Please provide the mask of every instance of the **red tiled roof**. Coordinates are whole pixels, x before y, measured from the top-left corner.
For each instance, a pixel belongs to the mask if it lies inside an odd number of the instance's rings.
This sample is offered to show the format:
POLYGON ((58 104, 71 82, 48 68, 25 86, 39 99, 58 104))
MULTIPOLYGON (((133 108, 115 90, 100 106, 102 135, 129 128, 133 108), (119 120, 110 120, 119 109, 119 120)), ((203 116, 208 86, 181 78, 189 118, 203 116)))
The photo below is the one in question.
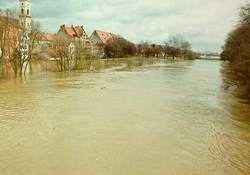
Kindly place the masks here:
POLYGON ((49 41, 55 41, 56 39, 56 35, 50 34, 45 34, 45 36, 48 42, 49 41))
POLYGON ((83 27, 84 26, 74 26, 76 27, 72 26, 70 27, 68 26, 62 25, 61 28, 65 33, 71 37, 76 37, 86 39, 88 39, 88 37, 83 27))
POLYGON ((73 28, 71 27, 66 27, 65 25, 64 29, 65 33, 71 36, 72 37, 76 37, 77 35, 73 28))
POLYGON ((76 33, 78 37, 81 37, 87 34, 85 32, 84 29, 80 26, 76 26, 75 28, 74 26, 75 33, 76 33))
POLYGON ((51 42, 56 40, 56 35, 51 34, 47 34, 46 32, 46 34, 42 33, 38 35, 40 36, 39 37, 41 41, 51 41, 51 42))
POLYGON ((100 39, 103 43, 104 44, 106 44, 110 42, 113 42, 115 38, 124 38, 120 35, 115 34, 108 32, 107 32, 96 30, 95 32, 96 34, 100 39))
POLYGON ((111 41, 113 40, 112 34, 108 32, 100 31, 97 30, 95 31, 98 36, 104 44, 106 44, 111 41))

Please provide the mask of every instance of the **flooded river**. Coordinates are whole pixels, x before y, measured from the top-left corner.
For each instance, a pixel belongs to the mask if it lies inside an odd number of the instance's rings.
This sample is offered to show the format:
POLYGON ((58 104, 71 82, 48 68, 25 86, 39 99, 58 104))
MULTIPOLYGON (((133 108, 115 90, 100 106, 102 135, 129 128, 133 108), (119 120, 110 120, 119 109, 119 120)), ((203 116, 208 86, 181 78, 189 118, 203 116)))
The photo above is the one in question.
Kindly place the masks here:
POLYGON ((250 105, 230 94, 223 86, 223 77, 221 72, 222 62, 218 61, 180 61, 172 62, 160 60, 151 60, 134 62, 130 60, 118 62, 106 61, 87 73, 72 73, 68 74, 54 73, 40 73, 29 76, 22 80, 4 79, 0 80, 0 175, 246 175, 250 173, 250 105))

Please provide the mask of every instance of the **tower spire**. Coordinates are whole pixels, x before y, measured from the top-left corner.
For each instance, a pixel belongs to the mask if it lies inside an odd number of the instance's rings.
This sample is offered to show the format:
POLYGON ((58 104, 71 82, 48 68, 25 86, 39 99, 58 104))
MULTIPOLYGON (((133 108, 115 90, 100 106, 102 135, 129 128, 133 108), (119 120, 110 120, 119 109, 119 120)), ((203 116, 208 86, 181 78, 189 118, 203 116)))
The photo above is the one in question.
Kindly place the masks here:
POLYGON ((18 6, 20 6, 19 17, 19 23, 21 27, 25 30, 30 31, 31 29, 32 24, 31 7, 31 0, 19 0, 20 5, 18 6))

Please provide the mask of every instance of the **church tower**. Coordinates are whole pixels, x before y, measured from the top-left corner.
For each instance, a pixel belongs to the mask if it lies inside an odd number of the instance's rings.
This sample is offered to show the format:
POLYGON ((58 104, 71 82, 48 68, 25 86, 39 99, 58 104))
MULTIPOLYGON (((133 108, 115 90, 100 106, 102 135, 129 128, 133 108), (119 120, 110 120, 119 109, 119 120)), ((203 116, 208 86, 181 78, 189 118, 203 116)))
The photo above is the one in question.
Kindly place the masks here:
POLYGON ((20 5, 19 22, 20 25, 24 30, 31 31, 32 22, 31 11, 31 0, 19 0, 20 5))

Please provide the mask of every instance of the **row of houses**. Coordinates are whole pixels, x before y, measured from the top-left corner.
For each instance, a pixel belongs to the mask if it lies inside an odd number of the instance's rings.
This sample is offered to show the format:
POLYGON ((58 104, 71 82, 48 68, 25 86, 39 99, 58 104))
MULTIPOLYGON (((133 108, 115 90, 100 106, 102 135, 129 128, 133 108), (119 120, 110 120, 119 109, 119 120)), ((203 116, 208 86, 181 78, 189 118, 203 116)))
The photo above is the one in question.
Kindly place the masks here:
POLYGON ((8 10, 4 11, 0 11, 0 72, 4 72, 2 70, 8 74, 12 72, 17 66, 13 65, 14 63, 18 65, 19 69, 25 67, 24 71, 28 66, 30 62, 31 58, 40 58, 43 60, 58 60, 59 63, 61 59, 62 60, 73 60, 72 63, 74 66, 76 62, 77 55, 84 55, 82 53, 90 52, 91 57, 100 58, 105 57, 104 47, 108 44, 114 42, 116 38, 122 38, 122 36, 114 34, 107 32, 95 30, 89 38, 83 26, 73 26, 61 25, 57 33, 55 34, 42 33, 35 30, 36 35, 38 33, 37 37, 33 36, 35 28, 32 23, 31 6, 31 0, 19 0, 19 16, 17 19, 15 15, 12 16, 8 10), (65 49, 65 53, 60 52, 63 48, 65 49), (20 59, 18 56, 20 50, 21 54, 20 59), (21 62, 23 65, 19 64, 17 61, 21 62), (35 55, 39 57, 30 56, 35 55), (34 43, 34 37, 36 42, 34 43), (87 48, 89 50, 84 50, 87 48))
POLYGON ((68 41, 70 41, 69 46, 74 48, 76 44, 76 43, 80 43, 85 47, 90 49, 93 56, 93 57, 97 58, 101 58, 105 57, 105 54, 104 49, 106 45, 111 43, 114 42, 115 38, 123 38, 122 36, 108 32, 97 30, 96 30, 92 33, 90 37, 87 35, 86 31, 83 26, 68 26, 64 24, 65 25, 61 25, 57 33, 55 34, 51 34, 45 33, 41 34, 41 36, 38 42, 38 46, 45 48, 44 50, 46 50, 46 54, 44 53, 42 54, 47 56, 46 57, 46 58, 51 60, 55 59, 56 55, 54 51, 52 51, 56 49, 56 43, 62 38, 68 41))
MULTIPOLYGON (((72 54, 76 46, 80 44, 83 48, 87 48, 91 53, 92 58, 104 58, 105 54, 104 49, 107 44, 114 42, 116 38, 123 38, 122 36, 103 31, 95 30, 89 38, 83 26, 73 26, 61 25, 57 33, 53 34, 43 33, 39 32, 34 49, 32 53, 38 56, 34 58, 39 58, 43 60, 51 61, 55 61, 60 60, 58 53, 58 42, 61 40, 67 41, 67 48, 72 54)), ((9 21, 6 17, 0 17, 0 61, 0 73, 3 69, 5 74, 13 74, 13 65, 12 65, 14 61, 12 56, 15 49, 19 47, 21 41, 20 38, 23 32, 23 28, 19 24, 18 20, 9 21)), ((74 65, 75 61, 71 64, 74 65)))
MULTIPOLYGON (((36 45, 34 50, 35 54, 37 54, 39 58, 46 60, 54 61, 58 59, 58 53, 57 55, 58 45, 58 41, 62 39, 66 41, 67 40, 69 50, 73 51, 77 44, 81 44, 83 48, 88 48, 91 52, 92 56, 96 58, 101 58, 105 57, 104 50, 106 45, 113 42, 116 37, 123 38, 119 35, 113 34, 109 32, 95 30, 89 38, 83 26, 76 26, 70 25, 72 26, 61 25, 57 33, 56 34, 40 33, 37 39, 36 45)), ((19 37, 22 33, 23 28, 20 26, 18 21, 14 19, 10 21, 5 17, 0 17, 0 60, 3 60, 1 65, 6 74, 11 74, 12 70, 12 66, 11 63, 13 63, 12 56, 14 49, 17 48, 20 43, 19 37)))

